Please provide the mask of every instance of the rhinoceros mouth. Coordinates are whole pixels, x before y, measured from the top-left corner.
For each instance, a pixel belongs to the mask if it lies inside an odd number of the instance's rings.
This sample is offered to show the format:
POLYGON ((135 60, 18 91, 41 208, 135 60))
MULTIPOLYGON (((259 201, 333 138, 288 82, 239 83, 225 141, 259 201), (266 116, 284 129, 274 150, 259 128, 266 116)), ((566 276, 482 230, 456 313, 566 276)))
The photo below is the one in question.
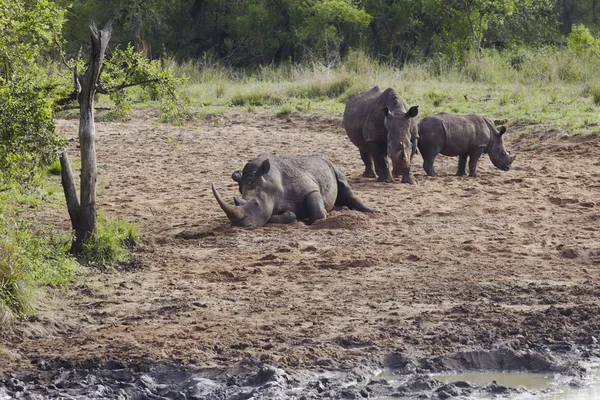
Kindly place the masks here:
POLYGON ((211 182, 211 188, 214 196, 222 209, 233 224, 239 224, 243 220, 245 216, 243 212, 240 208, 225 202, 221 197, 213 184, 211 182))

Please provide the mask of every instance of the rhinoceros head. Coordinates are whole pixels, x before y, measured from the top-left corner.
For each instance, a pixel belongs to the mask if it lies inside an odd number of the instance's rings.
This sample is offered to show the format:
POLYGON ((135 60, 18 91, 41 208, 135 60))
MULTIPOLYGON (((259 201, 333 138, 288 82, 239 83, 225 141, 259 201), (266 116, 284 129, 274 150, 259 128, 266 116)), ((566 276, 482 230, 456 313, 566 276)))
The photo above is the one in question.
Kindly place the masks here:
POLYGON ((505 127, 501 125, 496 132, 495 128, 491 133, 490 142, 487 151, 492 162, 496 167, 504 171, 508 171, 512 163, 516 157, 516 155, 510 155, 506 150, 504 146, 503 139, 503 135, 506 131, 505 127))
POLYGON ((414 118, 418 113, 418 106, 414 106, 405 112, 399 109, 394 110, 386 107, 383 110, 385 117, 384 122, 387 132, 387 141, 388 145, 387 149, 388 155, 392 161, 407 171, 410 169, 410 162, 416 150, 416 138, 418 137, 417 124, 414 118))
POLYGON ((232 174, 232 178, 239 184, 240 191, 243 197, 242 199, 234 198, 234 204, 229 204, 222 199, 215 187, 211 184, 212 191, 217 201, 232 223, 232 225, 250 227, 260 227, 267 223, 272 214, 274 205, 272 185, 264 176, 270 171, 270 161, 266 159, 256 168, 244 169, 244 174, 237 171, 232 174))

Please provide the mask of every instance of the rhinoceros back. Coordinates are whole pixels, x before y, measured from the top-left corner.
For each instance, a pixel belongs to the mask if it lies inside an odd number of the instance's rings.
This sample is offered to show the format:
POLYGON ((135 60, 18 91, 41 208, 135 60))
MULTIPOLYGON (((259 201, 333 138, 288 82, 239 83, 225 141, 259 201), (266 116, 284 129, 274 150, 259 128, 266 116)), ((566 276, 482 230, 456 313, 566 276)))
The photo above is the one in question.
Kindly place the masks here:
POLYGON ((319 191, 322 196, 326 210, 331 210, 337 197, 337 177, 335 167, 328 161, 321 157, 315 156, 283 157, 274 157, 269 157, 274 174, 277 173, 280 178, 280 182, 286 198, 300 200, 315 191, 319 191))

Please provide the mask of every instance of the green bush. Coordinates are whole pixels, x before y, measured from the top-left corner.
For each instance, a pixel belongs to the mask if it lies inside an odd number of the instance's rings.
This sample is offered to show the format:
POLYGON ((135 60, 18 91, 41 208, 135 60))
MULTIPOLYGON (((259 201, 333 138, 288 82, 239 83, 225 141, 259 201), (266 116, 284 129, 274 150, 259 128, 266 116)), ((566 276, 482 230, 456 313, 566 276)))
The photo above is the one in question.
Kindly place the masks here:
POLYGON ((600 39, 594 37, 588 28, 582 24, 574 24, 571 32, 567 38, 568 48, 572 50, 577 54, 580 55, 588 53, 596 54, 600 54, 600 39))

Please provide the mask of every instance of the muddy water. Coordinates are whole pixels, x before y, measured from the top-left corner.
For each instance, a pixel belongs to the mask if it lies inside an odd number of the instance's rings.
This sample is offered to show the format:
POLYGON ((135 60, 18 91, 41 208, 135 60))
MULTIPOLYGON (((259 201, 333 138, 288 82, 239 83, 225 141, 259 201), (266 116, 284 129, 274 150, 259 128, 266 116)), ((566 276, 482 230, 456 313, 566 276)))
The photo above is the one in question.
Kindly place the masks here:
MULTIPOLYGON (((434 375, 436 379, 446 382, 466 381, 478 386, 485 386, 495 381, 499 384, 510 387, 520 387, 535 392, 543 392, 538 396, 545 400, 589 400, 600 399, 600 369, 596 369, 588 381, 581 382, 582 386, 576 387, 569 386, 569 382, 551 375, 532 373, 520 373, 516 372, 506 373, 493 372, 434 375)), ((514 399, 520 398, 524 395, 517 395, 514 399)))
MULTIPOLYGON (((521 392, 502 397, 509 400, 528 399, 553 400, 600 400, 600 368, 595 368, 587 378, 581 379, 574 379, 558 375, 535 373, 505 372, 474 372, 447 374, 431 374, 432 378, 446 383, 467 382, 475 388, 480 387, 481 391, 474 390, 468 398, 473 400, 493 398, 493 394, 489 393, 484 389, 494 382, 505 387, 525 389, 521 392)), ((380 374, 380 378, 393 380, 402 378, 389 374, 380 374)))

